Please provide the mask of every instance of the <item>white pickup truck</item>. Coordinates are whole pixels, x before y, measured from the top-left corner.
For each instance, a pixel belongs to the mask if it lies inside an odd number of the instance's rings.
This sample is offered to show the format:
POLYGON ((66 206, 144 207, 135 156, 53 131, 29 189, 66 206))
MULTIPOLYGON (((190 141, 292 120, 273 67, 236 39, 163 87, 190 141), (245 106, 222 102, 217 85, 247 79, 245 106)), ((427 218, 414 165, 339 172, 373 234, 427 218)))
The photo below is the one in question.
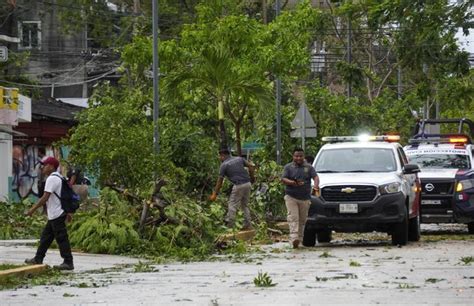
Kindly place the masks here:
POLYGON ((403 147, 410 162, 418 164, 421 170, 419 174, 422 190, 421 205, 422 223, 467 223, 469 233, 474 234, 474 148, 471 137, 474 133, 474 123, 467 119, 429 119, 420 121, 413 137, 410 141, 410 145, 403 147), (448 124, 456 124, 455 133, 445 133, 450 130, 443 127, 448 124), (427 132, 429 125, 439 125, 438 130, 443 132, 427 132))
POLYGON ((393 245, 404 245, 409 241, 418 241, 420 237, 420 224, 419 205, 420 201, 419 182, 417 175, 420 168, 416 165, 409 164, 402 147, 397 142, 399 137, 394 135, 361 137, 353 136, 342 136, 324 137, 323 141, 330 142, 322 147, 318 153, 313 164, 319 178, 320 195, 312 197, 308 217, 304 231, 303 242, 304 246, 314 246, 317 237, 318 242, 330 242, 332 231, 341 232, 369 232, 376 231, 388 233, 392 238, 393 245))

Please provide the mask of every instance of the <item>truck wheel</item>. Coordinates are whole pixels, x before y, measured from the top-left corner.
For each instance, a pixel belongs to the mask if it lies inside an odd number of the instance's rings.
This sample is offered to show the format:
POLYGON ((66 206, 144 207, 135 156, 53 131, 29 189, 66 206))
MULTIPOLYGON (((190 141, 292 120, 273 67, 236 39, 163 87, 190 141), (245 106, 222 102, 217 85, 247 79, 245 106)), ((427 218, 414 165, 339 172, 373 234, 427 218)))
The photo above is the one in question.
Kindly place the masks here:
POLYGON ((470 222, 472 223, 468 223, 468 233, 470 234, 474 234, 474 222, 470 222))
POLYGON ((409 220, 409 223, 408 228, 409 226, 408 235, 408 240, 411 241, 419 241, 420 239, 421 234, 420 221, 420 217, 419 213, 416 217, 409 220))
POLYGON ((408 215, 406 211, 405 210, 405 215, 402 221, 394 225, 394 230, 392 234, 392 244, 395 245, 406 245, 408 240, 408 215))
POLYGON ((305 226, 304 231, 302 245, 308 247, 314 247, 316 242, 316 231, 315 229, 308 226, 305 226))
POLYGON ((332 231, 330 230, 322 230, 317 233, 317 238, 318 242, 323 243, 329 243, 332 239, 332 231))

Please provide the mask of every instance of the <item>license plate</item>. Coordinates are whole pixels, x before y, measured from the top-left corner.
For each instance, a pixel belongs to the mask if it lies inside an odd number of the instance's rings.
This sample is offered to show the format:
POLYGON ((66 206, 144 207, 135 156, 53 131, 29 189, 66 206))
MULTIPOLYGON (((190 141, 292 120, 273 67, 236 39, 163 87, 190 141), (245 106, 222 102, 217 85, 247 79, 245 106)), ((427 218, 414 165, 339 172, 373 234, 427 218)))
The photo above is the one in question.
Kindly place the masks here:
POLYGON ((358 213, 358 204, 339 204, 339 212, 342 213, 358 213))
POLYGON ((423 200, 422 199, 421 204, 432 205, 439 205, 441 204, 441 200, 423 200))

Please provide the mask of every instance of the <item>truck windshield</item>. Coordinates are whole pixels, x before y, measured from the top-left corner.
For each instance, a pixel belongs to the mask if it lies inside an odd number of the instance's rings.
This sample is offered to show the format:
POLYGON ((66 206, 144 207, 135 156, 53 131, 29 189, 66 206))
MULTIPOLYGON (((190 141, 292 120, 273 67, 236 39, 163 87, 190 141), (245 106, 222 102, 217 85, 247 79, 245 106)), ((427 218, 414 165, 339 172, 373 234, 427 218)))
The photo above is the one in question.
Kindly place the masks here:
POLYGON ((410 162, 418 164, 421 169, 469 169, 471 168, 468 155, 454 154, 414 154, 408 156, 410 162))
POLYGON ((316 172, 325 173, 350 172, 389 172, 394 171, 397 169, 393 151, 391 149, 369 148, 342 148, 340 149, 335 149, 325 150, 320 153, 315 163, 315 168, 316 172))

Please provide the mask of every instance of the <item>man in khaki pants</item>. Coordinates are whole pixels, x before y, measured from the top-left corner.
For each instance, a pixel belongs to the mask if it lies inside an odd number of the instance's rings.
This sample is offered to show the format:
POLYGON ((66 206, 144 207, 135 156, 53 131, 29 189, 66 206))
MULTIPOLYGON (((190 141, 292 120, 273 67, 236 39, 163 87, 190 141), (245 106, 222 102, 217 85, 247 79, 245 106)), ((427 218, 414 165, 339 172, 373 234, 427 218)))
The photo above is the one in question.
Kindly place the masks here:
POLYGON ((286 185, 285 192, 285 202, 288 212, 287 218, 290 231, 290 243, 294 248, 298 248, 301 241, 302 241, 304 228, 306 221, 310 204, 311 194, 311 179, 315 180, 313 189, 315 193, 319 192, 319 179, 314 168, 305 161, 304 152, 301 148, 296 148, 293 153, 293 162, 289 163, 285 165, 281 181, 286 185))
POLYGON ((219 158, 221 162, 219 177, 216 183, 214 191, 210 197, 211 201, 215 201, 223 183, 224 177, 227 177, 233 184, 232 192, 229 199, 228 206, 228 212, 225 219, 226 225, 230 228, 234 227, 237 210, 240 206, 244 215, 244 223, 242 229, 247 230, 252 229, 250 210, 248 206, 251 188, 251 182, 255 181, 253 165, 241 157, 231 157, 230 152, 226 149, 221 149, 219 152, 219 158), (248 167, 248 172, 244 168, 248 167))

